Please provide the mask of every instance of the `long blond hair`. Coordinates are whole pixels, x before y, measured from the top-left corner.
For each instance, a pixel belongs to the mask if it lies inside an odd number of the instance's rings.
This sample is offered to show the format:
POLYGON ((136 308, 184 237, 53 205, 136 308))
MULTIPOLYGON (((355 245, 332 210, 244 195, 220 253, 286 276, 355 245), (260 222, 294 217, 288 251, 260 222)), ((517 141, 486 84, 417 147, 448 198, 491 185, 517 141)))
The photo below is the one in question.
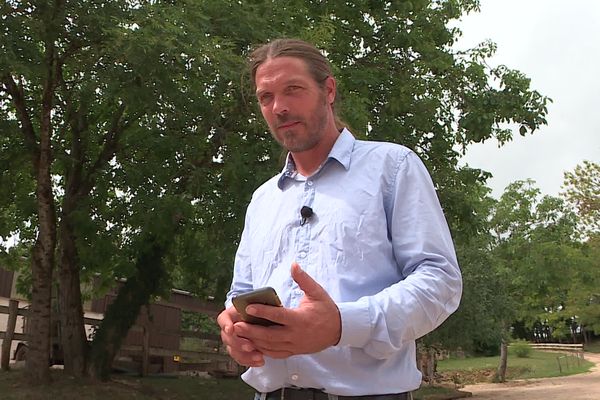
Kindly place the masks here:
MULTIPOLYGON (((274 40, 255 49, 248 57, 248 66, 251 76, 253 84, 255 85, 256 72, 259 66, 267 60, 273 58, 285 56, 298 58, 303 60, 306 64, 309 72, 315 81, 320 87, 324 87, 325 81, 329 76, 333 77, 333 73, 330 65, 327 59, 316 47, 309 43, 298 39, 288 39, 287 38, 274 40)), ((338 97, 336 93, 332 109, 334 115, 336 128, 340 130, 347 126, 345 122, 339 118, 337 113, 338 97)))

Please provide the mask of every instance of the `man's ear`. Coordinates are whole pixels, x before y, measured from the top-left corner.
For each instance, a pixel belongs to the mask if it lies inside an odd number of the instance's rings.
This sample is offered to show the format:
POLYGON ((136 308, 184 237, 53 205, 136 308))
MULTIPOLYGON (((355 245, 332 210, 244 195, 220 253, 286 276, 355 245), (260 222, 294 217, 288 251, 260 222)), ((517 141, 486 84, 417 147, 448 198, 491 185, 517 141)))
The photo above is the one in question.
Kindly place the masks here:
POLYGON ((325 84, 326 96, 328 104, 333 105, 336 95, 336 81, 334 77, 330 76, 328 76, 325 81, 325 84))

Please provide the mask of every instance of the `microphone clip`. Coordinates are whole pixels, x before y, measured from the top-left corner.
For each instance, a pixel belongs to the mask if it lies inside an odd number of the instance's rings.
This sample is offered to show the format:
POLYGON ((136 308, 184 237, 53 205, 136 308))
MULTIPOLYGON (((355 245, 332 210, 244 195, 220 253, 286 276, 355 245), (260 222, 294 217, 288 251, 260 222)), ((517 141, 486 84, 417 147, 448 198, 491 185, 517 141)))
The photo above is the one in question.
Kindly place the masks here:
POLYGON ((302 226, 312 217, 314 213, 312 209, 313 208, 311 208, 307 206, 303 206, 300 211, 301 217, 302 217, 301 221, 300 226, 302 226))

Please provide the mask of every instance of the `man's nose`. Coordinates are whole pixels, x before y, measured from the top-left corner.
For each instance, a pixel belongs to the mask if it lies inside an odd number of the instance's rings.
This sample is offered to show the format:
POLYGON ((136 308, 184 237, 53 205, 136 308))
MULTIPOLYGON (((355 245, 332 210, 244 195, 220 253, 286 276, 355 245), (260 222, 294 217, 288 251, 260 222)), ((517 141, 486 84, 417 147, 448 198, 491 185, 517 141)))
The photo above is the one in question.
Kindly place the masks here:
POLYGON ((289 111, 289 107, 287 102, 283 96, 278 96, 274 98, 273 109, 273 113, 280 115, 285 114, 289 111))

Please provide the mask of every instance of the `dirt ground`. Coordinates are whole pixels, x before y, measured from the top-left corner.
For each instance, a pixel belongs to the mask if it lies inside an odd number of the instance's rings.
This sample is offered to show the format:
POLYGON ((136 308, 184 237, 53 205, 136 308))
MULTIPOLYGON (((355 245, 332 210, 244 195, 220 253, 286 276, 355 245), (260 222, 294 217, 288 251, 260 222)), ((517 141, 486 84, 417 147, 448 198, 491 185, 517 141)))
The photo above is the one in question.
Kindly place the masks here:
POLYGON ((600 400, 600 354, 589 353, 585 353, 585 359, 597 364, 589 373, 575 375, 564 377, 549 378, 519 381, 514 381, 502 384, 485 384, 467 385, 461 390, 472 393, 471 400, 488 400, 492 399, 513 400, 589 400, 600 400))

